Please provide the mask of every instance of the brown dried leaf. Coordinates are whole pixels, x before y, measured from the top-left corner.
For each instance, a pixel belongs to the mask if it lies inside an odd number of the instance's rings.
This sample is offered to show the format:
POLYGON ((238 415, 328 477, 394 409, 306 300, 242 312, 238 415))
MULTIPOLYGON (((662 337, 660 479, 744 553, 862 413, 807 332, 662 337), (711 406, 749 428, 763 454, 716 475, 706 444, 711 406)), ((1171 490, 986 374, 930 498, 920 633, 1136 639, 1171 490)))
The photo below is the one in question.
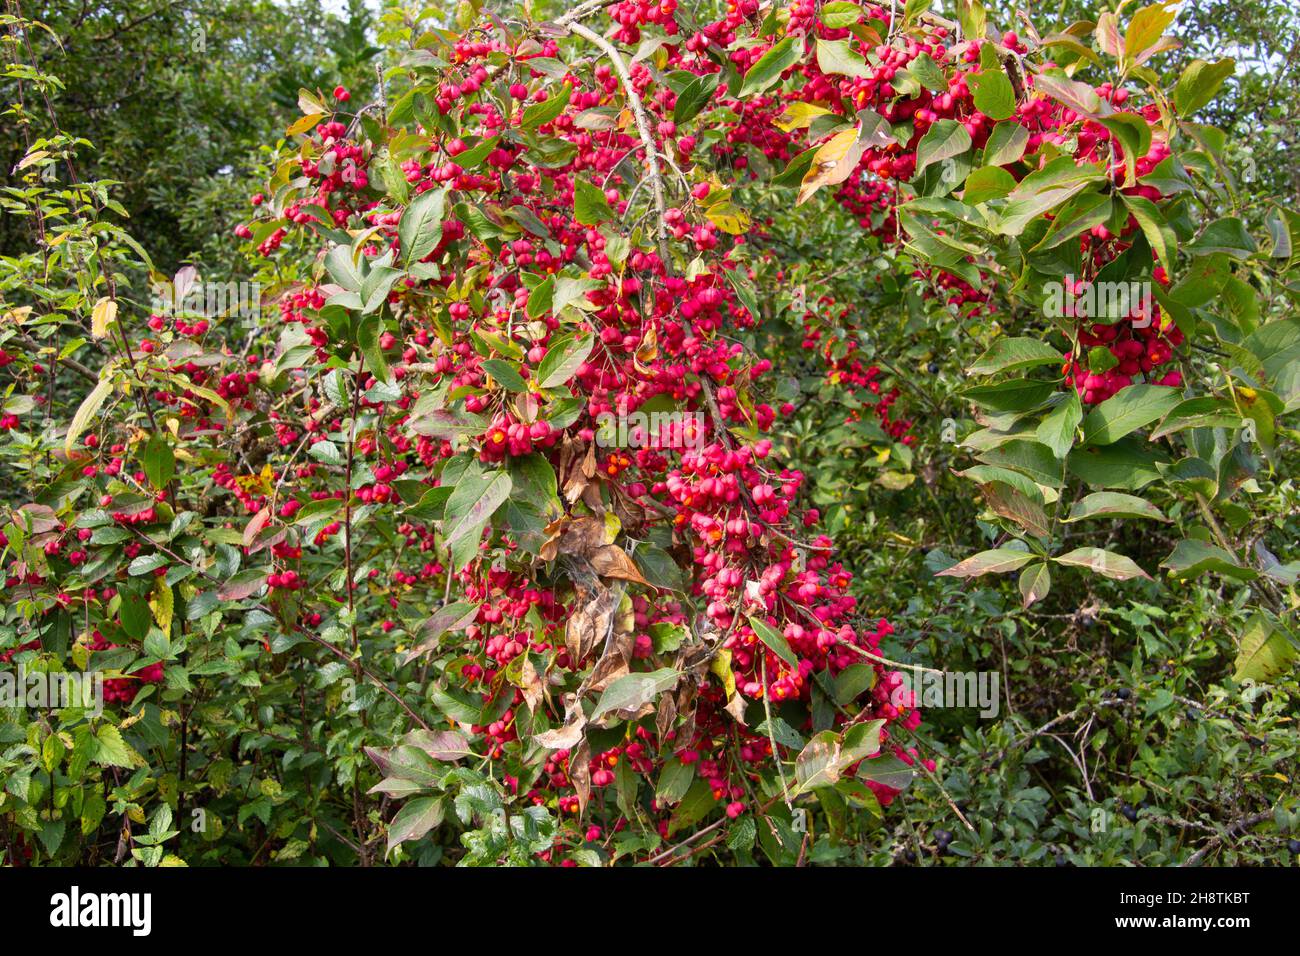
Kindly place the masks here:
POLYGON ((745 714, 746 704, 744 699, 741 694, 735 693, 730 699, 724 709, 735 719, 737 723, 743 726, 745 722, 745 714))
POLYGON ((553 561, 557 555, 559 544, 565 528, 570 520, 567 516, 562 516, 546 526, 544 532, 547 536, 545 541, 539 550, 539 557, 546 562, 553 561))
POLYGON ((588 599, 583 600, 583 588, 579 586, 579 598, 582 603, 566 623, 565 644, 573 664, 577 667, 600 644, 605 640, 613 625, 616 606, 614 595, 606 588, 602 587, 588 599))
POLYGON ((634 532, 644 526, 646 518, 646 510, 616 484, 611 482, 610 487, 614 513, 619 520, 622 527, 630 533, 634 532))
POLYGON ((601 546, 592 552, 589 559, 596 573, 606 578, 615 578, 653 587, 643 576, 630 556, 617 545, 610 544, 601 546))
POLYGON ((651 370, 648 366, 656 360, 659 354, 656 327, 652 324, 648 324, 646 328, 641 341, 634 354, 634 368, 640 374, 645 375, 650 374, 651 370))
POLYGON ((677 716, 677 707, 675 697, 669 693, 661 696, 656 717, 656 730, 660 740, 666 739, 666 735, 672 728, 677 716))
POLYGON ((581 496, 583 501, 592 511, 603 514, 605 509, 601 493, 601 489, 603 485, 603 477, 598 476, 584 487, 581 496))
POLYGON ((553 750, 570 749, 581 739, 586 726, 586 718, 580 712, 562 727, 534 735, 532 739, 541 746, 553 750))
POLYGON ((606 528, 604 519, 588 516, 570 521, 559 541, 558 554, 575 555, 588 559, 599 549, 605 546, 606 528))
POLYGON ((544 697, 544 687, 542 681, 530 659, 524 653, 522 660, 519 684, 525 703, 531 712, 536 713, 544 697))
POLYGON ((584 813, 590 797, 591 789, 590 764, 591 756, 589 742, 584 738, 576 749, 571 750, 569 758, 569 777, 574 786, 579 803, 579 816, 584 813))

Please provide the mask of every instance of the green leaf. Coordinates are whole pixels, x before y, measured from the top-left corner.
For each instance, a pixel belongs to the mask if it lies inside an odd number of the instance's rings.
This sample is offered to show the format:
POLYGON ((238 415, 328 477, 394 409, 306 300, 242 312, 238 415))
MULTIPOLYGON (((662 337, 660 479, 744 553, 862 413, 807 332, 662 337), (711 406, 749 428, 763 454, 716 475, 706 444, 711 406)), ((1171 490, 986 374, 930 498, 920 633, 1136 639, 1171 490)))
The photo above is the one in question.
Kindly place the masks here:
POLYGON ((132 560, 128 566, 128 573, 132 576, 142 576, 168 564, 168 557, 160 552, 139 556, 132 560))
POLYGON ((325 268, 333 280, 340 286, 349 292, 360 293, 362 277, 358 267, 352 256, 351 248, 347 245, 341 244, 336 244, 329 251, 324 259, 325 268))
POLYGON ((1045 364, 1059 364, 1062 360, 1062 355, 1058 350, 1037 338, 1004 336, 997 339, 967 370, 968 375, 987 375, 1004 371, 1018 370, 1045 364))
POLYGON ((705 780, 697 779, 690 787, 669 821, 668 830, 669 836, 692 826, 704 818, 718 806, 713 797, 711 787, 705 780))
POLYGON ((447 193, 447 187, 427 190, 415 198, 402 214, 398 224, 398 235, 404 262, 408 268, 428 255, 437 245, 441 238, 447 193))
POLYGON ((1106 518, 1124 517, 1145 518, 1161 521, 1169 520, 1157 507, 1139 497, 1115 492, 1098 492, 1087 496, 1074 504, 1067 518, 1062 519, 1064 524, 1097 517, 1106 518))
POLYGON ((997 548, 980 552, 935 575, 966 578, 976 577, 991 573, 1003 573, 1017 569, 1034 559, 1035 555, 1027 551, 1014 550, 1007 548, 997 548))
POLYGON ((1220 547, 1195 539, 1183 539, 1177 543, 1173 552, 1159 566, 1168 569, 1169 576, 1177 580, 1191 580, 1207 572, 1222 574, 1241 580, 1251 580, 1258 576, 1254 570, 1240 565, 1234 555, 1220 547))
POLYGON ((1065 459, 1075 441, 1076 431, 1083 417, 1081 402, 1076 391, 1072 387, 1063 401, 1057 405, 1039 424, 1035 433, 1038 441, 1050 448, 1057 460, 1065 459))
POLYGON ((66 822, 60 819, 56 820, 45 821, 38 834, 41 844, 48 856, 54 856, 62 844, 66 828, 66 822))
POLYGON ((1229 57, 1218 60, 1212 64, 1200 59, 1194 59, 1183 71, 1172 94, 1175 108, 1181 117, 1189 117, 1212 99, 1226 78, 1235 72, 1235 60, 1229 57))
POLYGON ((560 92, 551 94, 545 101, 531 104, 523 111, 522 124, 525 129, 534 129, 557 118, 563 111, 568 104, 572 93, 572 86, 566 82, 561 85, 560 92))
POLYGON ((458 571, 477 553, 479 541, 488 522, 499 506, 508 499, 512 483, 509 474, 503 470, 496 470, 485 475, 472 473, 464 475, 447 501, 443 530, 447 545, 453 548, 453 554, 457 559, 455 563, 458 571))
POLYGON ((1008 197, 995 228, 996 233, 1004 235, 1019 235, 1030 221, 1042 214, 1056 209, 1094 182, 1101 182, 1105 177, 1101 164, 1076 165, 1073 156, 1062 156, 1026 176, 1008 197))
POLYGON ((999 70, 967 74, 967 82, 973 96, 976 109, 995 120, 1009 119, 1016 111, 1016 98, 1011 82, 1005 73, 999 70))
POLYGON ((1081 547, 1053 558, 1056 562, 1064 565, 1088 568, 1108 578, 1116 580, 1126 580, 1137 577, 1150 578, 1135 562, 1125 556, 1106 550, 1094 547, 1081 547))
MULTIPOLYGON (((948 87, 948 81, 942 70, 928 54, 922 53, 908 63, 907 69, 923 86, 934 92, 946 92, 948 87)), ((968 75, 968 80, 974 79, 968 75)), ((978 104, 978 93, 976 97, 978 104)))
POLYGON ((1151 128, 1142 116, 1132 113, 1117 113, 1110 116, 1100 118, 1099 122, 1108 129, 1121 146, 1126 169, 1125 185, 1132 186, 1136 180, 1136 162, 1148 152, 1151 142, 1151 128))
POLYGON ((1106 445, 1114 442, 1128 434, 1161 418, 1180 402, 1179 389, 1167 386, 1138 384, 1128 386, 1092 409, 1085 420, 1083 426, 1085 444, 1106 445))
POLYGON ((516 367, 501 359, 487 359, 482 362, 482 367, 496 383, 510 391, 517 392, 527 391, 527 384, 516 367))
POLYGON ((694 763, 684 764, 680 759, 672 758, 663 765, 656 788, 656 799, 661 805, 672 806, 681 801, 695 780, 696 768, 694 763))
POLYGON ((594 225, 613 218, 613 212, 603 191, 595 185, 579 177, 574 177, 574 214, 576 221, 584 225, 594 225))
POLYGON ((837 674, 833 681, 834 691, 833 697, 836 703, 843 707, 874 687, 877 679, 877 673, 873 665, 863 663, 853 663, 837 674))
POLYGON ((967 177, 962 195, 962 201, 968 204, 978 204, 1005 197, 1016 188, 1016 181, 1010 173, 998 166, 989 165, 975 170, 967 177))
POLYGON ((801 38, 789 35, 777 43, 758 59, 745 75, 738 96, 745 98, 762 92, 779 79, 782 73, 800 60, 803 51, 797 44, 801 38))
POLYGON ((1113 202, 1110 196, 1101 193, 1085 192, 1073 198, 1066 207, 1057 214, 1044 236, 1034 247, 1033 251, 1053 249, 1089 230, 1108 221, 1113 213, 1113 202))
MULTIPOLYGON (((986 408, 1000 412, 1023 412, 1040 406, 1056 389, 1054 383, 1027 379, 1012 379, 998 384, 969 387, 962 390, 959 394, 964 398, 986 408)), ((1054 361, 1060 361, 1059 353, 1054 356, 1054 361)))
POLYGON ((1017 122, 1003 122, 995 126, 984 147, 982 161, 985 166, 1004 166, 1018 161, 1022 157, 1029 138, 1028 130, 1017 122))
POLYGON ((151 437, 143 452, 143 465, 147 478, 156 489, 163 489, 172 479, 175 472, 175 456, 169 443, 162 432, 155 432, 151 437))
POLYGON ((131 769, 143 763, 143 759, 126 743, 117 727, 110 724, 103 724, 96 733, 94 750, 92 759, 95 764, 101 766, 113 766, 131 769))
POLYGON ((825 26, 831 29, 843 29, 848 28, 859 22, 864 13, 863 7, 858 4, 844 0, 833 0, 822 5, 820 17, 825 26))
POLYGON ((1144 235, 1168 274, 1172 275, 1174 270, 1174 262, 1177 252, 1177 238, 1173 230, 1167 223, 1156 205, 1147 198, 1120 193, 1121 199, 1137 221, 1144 235))
POLYGON ((388 825, 388 841, 386 854, 402 843, 419 839, 442 823, 445 810, 442 796, 430 796, 413 799, 405 804, 388 825))
POLYGON ((65 452, 70 455, 76 442, 85 431, 102 406, 114 387, 111 379, 101 378, 94 388, 83 400, 73 417, 65 437, 64 446, 65 452))
POLYGON ((556 287, 554 275, 547 277, 529 291, 526 312, 529 319, 538 320, 553 308, 556 287))
POLYGON ((674 668, 669 667, 646 673, 629 673, 612 682, 603 692, 589 719, 593 723, 601 717, 610 713, 633 714, 654 699, 659 694, 674 687, 683 674, 674 668))
POLYGON ((674 108, 673 119, 676 124, 680 125, 694 118, 711 100, 719 84, 722 74, 718 72, 694 76, 678 94, 674 108))
POLYGON ((982 42, 986 39, 986 10, 981 0, 957 0, 957 13, 962 35, 967 41, 982 42))
POLYGON ((1187 244, 1186 249, 1189 253, 1199 256, 1223 253, 1240 260, 1245 260, 1255 253, 1258 248, 1242 220, 1236 217, 1224 217, 1211 223, 1192 241, 1187 244))
POLYGON ((847 39, 837 40, 818 39, 816 43, 816 54, 818 66, 822 73, 830 75, 840 75, 861 78, 870 77, 874 72, 861 55, 852 49, 847 39))
POLYGON ((1238 642, 1238 652, 1235 663, 1234 681, 1253 680, 1257 682, 1267 682, 1289 670, 1298 656, 1296 647, 1279 627, 1274 618, 1262 611, 1256 611, 1249 620, 1238 642))
POLYGON ((747 619, 755 634, 765 646, 769 648, 780 659, 792 668, 797 668, 798 660, 783 633, 777 630, 765 621, 758 617, 748 616, 747 619))
POLYGON ((367 370, 377 379, 384 382, 389 379, 387 363, 379 343, 383 329, 382 323, 378 315, 366 315, 359 321, 357 329, 358 346, 363 357, 367 370))
POLYGON ((538 367, 537 378, 540 388, 553 388, 567 383, 590 353, 594 345, 594 337, 588 334, 578 338, 568 335, 561 336, 551 342, 544 357, 538 367))
POLYGON ((1022 599, 1022 606, 1026 608, 1045 597, 1049 593, 1051 584, 1050 567, 1046 562, 1040 562, 1025 568, 1021 573, 1018 584, 1022 599))
POLYGON ((1156 453, 1149 445, 1136 439, 1125 438, 1111 445, 1076 447, 1070 451, 1067 461, 1068 471, 1092 487, 1136 491, 1161 477, 1157 465, 1166 459, 1156 453))
POLYGON ((963 154, 971 147, 972 143, 969 133, 963 124, 949 119, 942 119, 930 127, 917 146, 915 175, 918 176, 928 166, 963 154))
POLYGON ((454 722, 469 725, 478 724, 482 709, 476 695, 471 692, 455 688, 444 689, 434 685, 429 692, 430 699, 439 710, 454 722))

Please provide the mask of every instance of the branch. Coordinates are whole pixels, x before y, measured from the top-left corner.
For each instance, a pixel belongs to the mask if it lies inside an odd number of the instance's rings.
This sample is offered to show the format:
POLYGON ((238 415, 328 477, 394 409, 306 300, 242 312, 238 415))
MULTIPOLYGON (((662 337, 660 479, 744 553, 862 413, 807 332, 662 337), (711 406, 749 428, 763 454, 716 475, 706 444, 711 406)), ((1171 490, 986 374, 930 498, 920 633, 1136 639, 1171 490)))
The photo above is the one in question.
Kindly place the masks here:
POLYGON ((604 1, 589 0, 559 22, 567 31, 583 38, 596 45, 611 62, 623 86, 630 110, 633 114, 641 141, 645 149, 649 178, 653 192, 658 221, 658 235, 661 257, 667 266, 667 225, 665 220, 667 208, 664 187, 655 140, 651 133, 648 117, 643 103, 633 83, 625 61, 620 53, 609 40, 582 24, 570 21, 604 6, 604 1))

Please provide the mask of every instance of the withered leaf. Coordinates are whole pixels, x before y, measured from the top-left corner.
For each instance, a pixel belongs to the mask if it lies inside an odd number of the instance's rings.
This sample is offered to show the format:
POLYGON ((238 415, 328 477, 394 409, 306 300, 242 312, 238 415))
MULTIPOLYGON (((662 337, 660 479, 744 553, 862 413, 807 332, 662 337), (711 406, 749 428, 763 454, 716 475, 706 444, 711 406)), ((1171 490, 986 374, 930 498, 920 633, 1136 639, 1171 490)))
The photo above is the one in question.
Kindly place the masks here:
POLYGON ((586 719, 579 711, 573 718, 562 727, 534 735, 533 740, 540 745, 548 749, 557 750, 572 748, 582 738, 586 725, 586 719))
POLYGON ((615 578, 653 587, 643 576, 631 557, 620 547, 610 544, 595 549, 591 554, 589 559, 595 572, 604 577, 615 578))
POLYGON ((650 374, 651 370, 648 366, 658 358, 659 352, 657 341, 657 332, 654 324, 647 324, 643 337, 634 354, 634 368, 638 373, 643 375, 650 374))
POLYGON ((579 815, 583 814, 590 798, 591 788, 590 763, 591 757, 590 746, 585 737, 576 749, 572 750, 569 757, 569 776, 574 786, 579 803, 579 815))
POLYGON ((598 549, 605 546, 606 528, 604 520, 597 517, 587 516, 570 521, 564 530, 559 542, 558 552, 562 554, 589 557, 598 549))

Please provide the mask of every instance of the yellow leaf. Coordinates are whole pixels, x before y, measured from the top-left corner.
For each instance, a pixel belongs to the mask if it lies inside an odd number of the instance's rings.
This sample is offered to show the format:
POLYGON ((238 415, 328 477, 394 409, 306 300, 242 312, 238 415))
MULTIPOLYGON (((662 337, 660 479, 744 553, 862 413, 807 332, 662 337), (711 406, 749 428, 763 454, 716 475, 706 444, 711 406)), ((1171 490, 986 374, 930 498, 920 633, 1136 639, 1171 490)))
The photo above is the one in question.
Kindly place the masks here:
POLYGON ((173 593, 170 585, 166 583, 165 577, 155 578, 153 590, 149 604, 156 622, 163 633, 169 635, 173 618, 174 608, 174 602, 173 593))
POLYGON ((96 302, 92 312, 92 336, 96 339, 107 338, 109 326, 116 318, 118 308, 115 300, 108 297, 103 297, 96 302))
POLYGON ((28 153, 18 165, 16 169, 21 170, 26 168, 34 163, 38 162, 49 154, 49 150, 39 149, 28 153))
POLYGON ((859 139, 860 129, 854 128, 837 133, 819 148, 808 171, 804 177, 797 200, 796 205, 804 203, 822 186, 839 184, 846 180, 856 167, 866 146, 859 139))
POLYGON ((796 102, 789 105, 774 121, 774 125, 785 132, 807 127, 819 116, 830 115, 832 111, 826 108, 803 102, 796 102))
POLYGON ((721 229, 729 234, 736 235, 744 234, 750 228, 751 220, 747 212, 734 204, 729 202, 721 202, 709 206, 705 211, 706 217, 721 229))
POLYGON ((298 95, 298 107, 306 114, 313 115, 326 113, 327 109, 317 96, 304 88, 300 88, 298 95))
POLYGON ((313 128, 325 115, 321 113, 313 113, 301 117, 288 127, 286 131, 286 136, 290 137, 305 133, 313 128))
POLYGON ((736 692, 735 678, 731 666, 732 652, 727 649, 720 649, 710 664, 710 671, 718 677, 725 691, 726 699, 730 700, 736 692))

